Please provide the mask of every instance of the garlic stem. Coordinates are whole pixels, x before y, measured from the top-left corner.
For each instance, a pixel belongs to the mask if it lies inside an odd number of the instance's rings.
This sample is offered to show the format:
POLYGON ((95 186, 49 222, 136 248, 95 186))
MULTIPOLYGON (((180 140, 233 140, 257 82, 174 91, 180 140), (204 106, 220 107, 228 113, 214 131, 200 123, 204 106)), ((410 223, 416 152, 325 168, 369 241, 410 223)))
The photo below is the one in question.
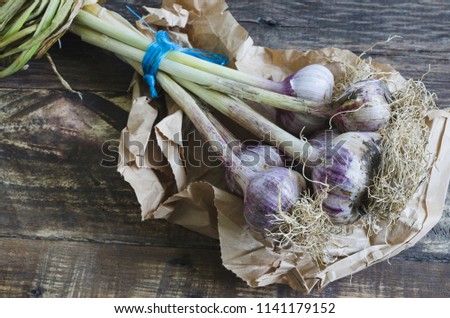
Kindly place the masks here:
POLYGON ((245 99, 276 108, 302 113, 313 114, 319 117, 327 118, 331 116, 332 112, 331 108, 323 105, 300 98, 277 93, 227 79, 180 64, 174 63, 170 60, 164 59, 160 65, 160 70, 164 71, 169 74, 206 87, 209 89, 234 96, 240 99, 245 99))
POLYGON ((119 41, 130 46, 143 51, 146 51, 147 48, 152 41, 152 40, 145 37, 140 36, 139 34, 124 26, 117 23, 108 22, 94 15, 87 12, 88 11, 81 10, 77 15, 73 22, 92 29, 109 37, 119 41))
POLYGON ((30 26, 25 28, 17 32, 9 37, 3 37, 3 39, 4 40, 0 41, 0 49, 3 49, 8 45, 32 33, 36 31, 37 27, 37 25, 32 25, 30 26))
MULTIPOLYGON (((75 22, 101 32, 112 38, 139 49, 145 51, 153 40, 144 36, 140 32, 133 28, 136 31, 131 30, 110 18, 104 19, 99 17, 102 8, 108 13, 111 12, 98 5, 88 5, 86 8, 80 11, 75 19, 75 22)), ((233 80, 242 83, 254 86, 282 94, 284 91, 284 83, 272 81, 265 78, 241 72, 237 70, 205 61, 181 52, 173 51, 167 54, 166 58, 174 62, 181 64, 219 76, 233 80)))
POLYGON ((275 146, 286 154, 292 158, 304 163, 312 162, 319 158, 319 152, 307 142, 297 138, 282 129, 261 115, 246 104, 238 99, 210 90, 204 88, 189 81, 184 80, 178 77, 174 76, 176 81, 222 113, 235 121, 253 133, 258 137, 275 146))
POLYGON ((248 185, 251 179, 256 173, 249 168, 241 164, 241 160, 235 155, 229 146, 216 128, 211 122, 205 112, 201 110, 194 98, 181 87, 170 77, 166 74, 162 72, 157 72, 157 79, 164 90, 179 106, 188 117, 206 141, 216 148, 216 152, 220 155, 226 167, 231 170, 235 181, 237 182, 244 192, 248 185))
MULTIPOLYGON (((270 106, 291 111, 312 114, 319 117, 327 118, 331 116, 332 110, 326 106, 322 105, 299 98, 294 97, 269 91, 249 85, 237 82, 218 76, 184 65, 175 62, 168 59, 163 59, 160 64, 159 69, 171 75, 179 77, 207 87, 213 90, 232 95, 242 99, 246 99, 270 106)), ((145 52, 106 35, 79 25, 73 24, 69 30, 81 36, 84 41, 140 62, 143 59, 145 52)))
MULTIPOLYGON (((222 157, 227 146, 226 142, 209 120, 205 112, 203 112, 196 102, 193 97, 182 88, 166 74, 160 71, 157 76, 162 87, 180 107, 189 118, 205 139, 210 142, 213 141, 217 142, 221 146, 216 150, 222 157)), ((230 164, 232 162, 226 162, 226 164, 230 164)))
POLYGON ((128 45, 109 37, 104 34, 98 32, 81 25, 75 23, 71 25, 69 30, 73 33, 81 37, 84 42, 91 44, 98 47, 102 48, 111 52, 133 60, 139 62, 141 62, 144 56, 145 52, 128 45))
POLYGON ((15 17, 15 21, 14 22, 9 28, 2 36, 2 38, 6 38, 12 35, 13 35, 19 31, 25 23, 30 15, 33 11, 39 2, 35 1, 27 8, 21 13, 19 17, 15 17))
POLYGON ((206 114, 208 118, 211 123, 217 130, 227 144, 237 156, 243 155, 242 154, 244 146, 242 142, 238 139, 211 113, 207 111, 206 114))
POLYGON ((209 61, 202 60, 181 52, 173 51, 168 54, 166 58, 179 63, 188 66, 219 76, 245 84, 282 94, 284 93, 284 83, 270 80, 263 77, 253 75, 246 73, 224 66, 208 62, 209 61))

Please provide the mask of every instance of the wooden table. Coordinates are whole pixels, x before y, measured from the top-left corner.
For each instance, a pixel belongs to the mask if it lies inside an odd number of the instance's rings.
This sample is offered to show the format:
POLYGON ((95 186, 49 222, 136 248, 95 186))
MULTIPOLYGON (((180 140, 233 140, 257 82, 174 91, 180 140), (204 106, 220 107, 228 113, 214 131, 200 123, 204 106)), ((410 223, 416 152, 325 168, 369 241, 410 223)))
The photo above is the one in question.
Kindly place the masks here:
MULTIPOLYGON (((218 242, 161 220, 141 222, 139 206, 131 188, 113 168, 101 167, 101 144, 108 140, 117 140, 121 129, 125 126, 130 105, 130 95, 127 91, 133 72, 129 67, 110 54, 82 43, 74 35, 66 35, 62 41, 62 48, 54 47, 50 52, 63 77, 76 89, 83 92, 84 100, 64 90, 45 59, 31 62, 28 71, 0 80, 0 177, 0 296, 9 297, 306 297, 284 285, 252 289, 222 266, 218 242)), ((419 78, 430 70, 424 80, 430 90, 438 94, 440 107, 450 106, 450 5, 447 0, 433 1, 284 1, 280 0, 248 1, 229 0, 230 11, 249 32, 257 44, 275 48, 296 48, 304 50, 332 46, 351 50, 358 54, 377 42, 386 40, 389 36, 398 35, 402 38, 374 48, 370 55, 377 61, 391 64, 406 77, 419 78)), ((448 196, 443 217, 436 227, 415 246, 386 262, 375 265, 351 277, 345 278, 309 295, 313 297, 450 297, 450 201, 448 196)), ((141 5, 160 7, 160 2, 149 0, 130 1, 112 0, 106 5, 133 20, 124 7, 125 3, 137 8, 141 5)))

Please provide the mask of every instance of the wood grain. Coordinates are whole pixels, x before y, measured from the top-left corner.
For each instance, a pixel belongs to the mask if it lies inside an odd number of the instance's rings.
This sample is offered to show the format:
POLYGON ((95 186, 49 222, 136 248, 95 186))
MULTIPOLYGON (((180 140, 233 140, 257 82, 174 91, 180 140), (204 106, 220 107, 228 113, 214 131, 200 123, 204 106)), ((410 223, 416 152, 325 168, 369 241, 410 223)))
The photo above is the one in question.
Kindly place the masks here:
MULTIPOLYGON (((74 88, 83 92, 83 102, 78 96, 64 91, 45 59, 31 62, 28 70, 0 81, 0 297, 303 297, 284 285, 252 289, 222 266, 218 242, 164 221, 141 222, 139 208, 133 191, 112 167, 101 166, 100 162, 105 158, 102 148, 105 142, 116 143, 121 129, 126 125, 130 95, 126 92, 133 73, 129 67, 112 55, 83 43, 74 35, 66 35, 62 41, 62 49, 52 47, 51 54, 62 75, 74 88)), ((276 48, 312 49, 327 46, 333 46, 360 52, 392 35, 400 35, 404 38, 375 48, 370 54, 375 60, 391 64, 406 76, 421 77, 431 64, 431 71, 425 78, 425 84, 438 95, 440 107, 450 106, 449 50, 450 8, 446 1, 398 1, 394 3, 366 1, 245 1, 228 1, 231 12, 249 32, 256 44, 276 48)), ((450 199, 448 195, 442 219, 436 227, 416 245, 387 262, 375 265, 353 276, 331 284, 325 290, 312 292, 311 297, 449 297, 450 243, 450 199)), ((160 1, 134 1, 112 0, 106 5, 133 20, 123 4, 133 5, 141 13, 140 4, 159 7, 160 1)))
MULTIPOLYGON (((58 70, 63 77, 71 86, 74 90, 91 91, 99 91, 122 92, 126 91, 129 86, 133 75, 133 71, 130 67, 113 55, 95 47, 87 45, 74 35, 70 34, 66 34, 61 40, 61 48, 53 46, 48 53, 50 54, 58 70)), ((47 59, 42 57, 42 59, 30 61, 29 68, 25 71, 21 71, 5 79, 0 79, 0 87, 7 88, 33 88, 56 89, 64 89, 58 78, 54 73, 47 59)))
POLYGON ((406 77, 421 78, 430 68, 430 72, 424 79, 430 90, 436 92, 439 97, 439 104, 443 107, 450 107, 450 80, 447 75, 450 71, 450 43, 447 35, 450 31, 449 14, 449 3, 445 1, 397 1, 393 2, 379 1, 279 1, 262 0, 257 3, 234 1, 230 2, 230 10, 251 35, 257 45, 275 48, 290 48, 304 50, 326 47, 336 47, 350 50, 359 55, 376 43, 382 42, 395 35, 402 37, 389 43, 376 46, 369 54, 375 61, 390 64, 406 77))
POLYGON ((16 297, 31 297, 35 296, 46 297, 243 297, 380 297, 450 297, 450 282, 442 282, 442 278, 450 276, 450 268, 447 264, 394 260, 375 265, 362 272, 336 282, 324 290, 308 296, 294 291, 285 285, 278 285, 261 288, 250 288, 233 274, 222 267, 218 250, 183 248, 140 246, 126 246, 122 245, 41 240, 0 239, 0 248, 4 256, 0 259, 0 292, 3 296, 16 297), (429 288, 429 286, 442 286, 442 288, 429 288))
POLYGON ((107 156, 102 151, 104 143, 117 146, 120 130, 126 126, 127 112, 114 104, 94 94, 85 93, 83 102, 74 94, 51 90, 17 90, 3 91, 0 104, 0 121, 4 123, 0 128, 0 177, 3 182, 1 208, 0 220, 1 220, 0 236, 12 236, 50 238, 68 238, 77 241, 122 242, 126 244, 186 245, 192 247, 195 241, 202 246, 217 246, 216 242, 188 231, 178 233, 177 227, 162 221, 141 223, 139 206, 133 191, 117 172, 114 166, 100 165, 103 159, 110 160, 112 153, 107 156))

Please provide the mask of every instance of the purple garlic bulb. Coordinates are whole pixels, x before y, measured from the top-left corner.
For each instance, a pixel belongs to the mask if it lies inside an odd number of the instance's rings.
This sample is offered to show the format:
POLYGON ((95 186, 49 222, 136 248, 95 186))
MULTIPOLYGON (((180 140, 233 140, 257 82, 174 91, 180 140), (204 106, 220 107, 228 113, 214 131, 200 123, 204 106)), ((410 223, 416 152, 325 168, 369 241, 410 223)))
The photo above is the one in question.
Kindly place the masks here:
MULTIPOLYGON (((254 172, 260 172, 272 167, 285 167, 285 160, 284 155, 281 154, 277 148, 267 145, 251 145, 245 146, 241 145, 241 148, 235 151, 237 157, 241 160, 241 164, 249 168, 254 172)), ((231 170, 227 169, 225 172, 225 179, 228 190, 237 196, 244 197, 244 194, 240 185, 235 181, 231 170)))
MULTIPOLYGON (((277 167, 285 167, 285 156, 275 147, 263 144, 253 145, 246 145, 236 138, 212 113, 208 112, 207 115, 211 123, 223 139, 226 144, 224 153, 222 155, 228 158, 233 162, 247 168, 252 172, 261 172, 272 166, 277 167)), ((240 197, 244 198, 244 192, 242 189, 242 185, 236 179, 236 170, 229 167, 225 171, 225 183, 229 191, 230 192, 240 197)))
POLYGON ((306 185, 302 176, 296 171, 281 167, 271 167, 266 170, 255 175, 249 182, 245 191, 244 202, 244 214, 247 224, 256 231, 261 232, 273 230, 277 225, 277 214, 281 211, 289 211, 301 195, 306 185))
MULTIPOLYGON (((321 105, 325 105, 331 102, 334 80, 333 74, 324 66, 317 64, 311 64, 301 69, 288 77, 283 81, 285 94, 291 95, 315 102, 321 105)), ((295 136, 298 136, 302 131, 306 134, 325 128, 327 125, 327 120, 323 118, 309 114, 304 114, 283 110, 276 109, 277 122, 279 126, 295 136)))
MULTIPOLYGON (((332 148, 332 143, 333 139, 339 135, 338 129, 327 129, 325 130, 321 130, 310 136, 308 139, 309 144, 322 154, 325 152, 326 148, 332 148)), ((301 164, 297 166, 297 171, 304 173, 308 180, 312 178, 312 170, 316 164, 312 163, 304 166, 301 164)), ((323 160, 320 157, 319 160, 323 160)))
POLYGON ((379 144, 381 137, 378 133, 370 132, 348 132, 335 137, 332 142, 333 147, 327 147, 322 152, 322 162, 313 168, 312 177, 314 181, 313 186, 316 191, 322 189, 326 183, 329 187, 328 197, 323 201, 323 208, 328 214, 333 222, 337 224, 348 224, 353 222, 359 217, 367 192, 367 187, 371 184, 371 180, 375 171, 379 164, 380 156, 380 149, 379 144))
POLYGON ((339 135, 339 133, 337 129, 328 129, 324 130, 321 130, 312 135, 308 138, 308 141, 313 147, 322 152, 326 147, 331 145, 332 144, 332 140, 339 135))
POLYGON ((276 121, 279 126, 285 130, 293 135, 299 137, 300 133, 309 134, 314 132, 318 130, 325 129, 328 125, 328 120, 309 114, 296 113, 294 112, 280 109, 276 109, 276 121))
POLYGON ((382 127, 387 124, 390 118, 390 109, 391 95, 386 85, 381 80, 373 79, 368 79, 356 83, 346 90, 336 103, 340 105, 336 110, 336 115, 332 118, 340 132, 355 131, 377 131, 382 127))

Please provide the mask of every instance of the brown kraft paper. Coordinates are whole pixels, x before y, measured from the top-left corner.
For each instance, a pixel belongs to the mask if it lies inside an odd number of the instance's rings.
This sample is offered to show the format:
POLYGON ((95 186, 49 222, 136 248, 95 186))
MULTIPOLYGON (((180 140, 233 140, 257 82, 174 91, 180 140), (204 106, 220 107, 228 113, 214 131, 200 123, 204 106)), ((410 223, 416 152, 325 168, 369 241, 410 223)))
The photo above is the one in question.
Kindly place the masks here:
MULTIPOLYGON (((157 121, 159 108, 145 97, 140 85, 136 84, 134 88, 134 99, 127 126, 122 133, 120 148, 121 159, 118 170, 132 186, 141 205, 143 220, 161 218, 208 236, 219 239, 223 265, 253 287, 264 286, 275 283, 286 283, 296 290, 308 292, 315 286, 322 288, 331 282, 359 271, 373 264, 387 259, 412 246, 426 234, 440 219, 450 176, 450 151, 450 128, 448 123, 449 113, 443 110, 431 111, 427 118, 431 131, 426 149, 430 154, 430 177, 428 183, 421 184, 401 215, 397 223, 369 237, 363 227, 355 227, 346 233, 334 237, 332 246, 327 247, 327 261, 325 265, 319 265, 300 250, 290 249, 275 249, 269 240, 249 229, 242 214, 242 200, 224 190, 223 168, 205 158, 199 147, 193 147, 195 131, 174 103, 166 96, 167 115, 157 121), (131 145, 136 141, 144 145, 139 154, 131 145), (193 159, 202 158, 200 163, 193 159)), ((231 64, 242 71, 276 80, 280 80, 308 64, 317 63, 325 65, 332 71, 336 81, 343 78, 345 64, 355 64, 358 57, 349 51, 335 48, 326 48, 316 51, 276 50, 255 46, 252 40, 227 9, 226 3, 221 0, 165 0, 160 9, 146 8, 149 12, 148 21, 152 26, 168 28, 171 38, 185 45, 208 50, 228 56, 231 64)), ((388 72, 389 88, 393 91, 405 81, 391 66, 372 63, 376 68, 388 72)), ((271 112, 264 109, 264 114, 270 118, 271 112)), ((138 23, 141 30, 146 28, 138 23)))

